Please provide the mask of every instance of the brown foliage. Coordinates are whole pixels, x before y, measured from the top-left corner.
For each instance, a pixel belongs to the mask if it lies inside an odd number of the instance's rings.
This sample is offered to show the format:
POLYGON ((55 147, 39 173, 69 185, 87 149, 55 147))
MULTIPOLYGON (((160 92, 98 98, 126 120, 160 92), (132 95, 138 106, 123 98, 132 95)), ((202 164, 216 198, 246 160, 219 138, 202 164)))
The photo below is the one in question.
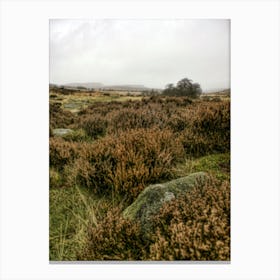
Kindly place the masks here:
POLYGON ((161 131, 157 129, 139 129, 137 130, 132 130, 115 135, 108 135, 91 144, 83 144, 80 148, 80 158, 75 161, 68 171, 69 174, 75 175, 71 177, 77 183, 91 188, 98 193, 109 193, 113 191, 118 194, 127 196, 129 198, 134 198, 142 191, 146 184, 157 182, 172 177, 171 169, 175 162, 178 162, 183 157, 183 148, 171 132, 167 130, 161 131))
MULTIPOLYGON (((223 101, 195 101, 182 97, 158 97, 155 96, 138 101, 95 103, 75 115, 62 109, 58 103, 50 105, 50 128, 67 127, 74 129, 76 133, 64 138, 50 136, 50 182, 53 187, 59 187, 66 184, 70 186, 77 184, 92 189, 96 194, 117 195, 130 202, 148 185, 170 179, 173 175, 173 169, 186 155, 195 157, 217 152, 227 152, 230 148, 230 103, 223 101)), ((166 204, 154 219, 154 233, 144 241, 138 224, 123 219, 119 209, 110 210, 104 219, 95 227, 89 229, 90 240, 86 251, 80 255, 80 259, 99 260, 230 260, 230 193, 229 182, 222 185, 212 182, 166 204)))
POLYGON ((57 137, 51 137, 49 143, 49 150, 50 166, 55 168, 59 170, 63 170, 64 167, 72 162, 75 158, 79 156, 79 152, 78 151, 77 146, 75 143, 69 142, 66 141, 61 138, 57 137))
POLYGON ((102 103, 94 104, 79 113, 79 119, 77 127, 83 126, 83 123, 89 118, 93 120, 98 120, 99 123, 105 123, 107 134, 117 133, 121 131, 126 131, 131 129, 146 128, 151 128, 156 127, 164 130, 165 128, 173 130, 174 132, 181 131, 186 119, 180 112, 192 103, 188 98, 168 98, 153 97, 140 101, 129 101, 121 103, 119 102, 102 103), (174 116, 175 121, 171 121, 174 116))
POLYGON ((230 260, 230 193, 229 184, 225 182, 221 185, 218 185, 213 182, 208 183, 203 186, 197 187, 192 191, 184 195, 165 204, 160 211, 153 219, 154 226, 152 231, 148 237, 142 234, 140 223, 136 221, 131 221, 123 218, 120 208, 114 208, 108 212, 96 227, 89 227, 89 240, 86 250, 80 255, 80 259, 87 260, 212 260, 230 260))
POLYGON ((67 127, 75 122, 75 117, 71 112, 63 110, 60 103, 50 103, 49 110, 50 124, 50 128, 63 128, 67 127))
POLYGON ((152 260, 230 260, 230 187, 228 182, 224 182, 221 186, 213 183, 198 187, 184 196, 168 203, 162 208, 160 212, 154 219, 156 230, 156 234, 153 238, 153 243, 150 248, 150 255, 148 258, 152 260))
MULTIPOLYGON (((50 137, 50 165, 58 170, 65 170, 69 185, 76 183, 82 186, 86 186, 98 193, 115 193, 125 195, 132 199, 138 195, 147 184, 163 181, 172 177, 172 169, 186 154, 190 156, 200 156, 215 152, 224 152, 230 149, 230 102, 211 102, 191 101, 187 98, 177 97, 170 97, 164 98, 155 96, 138 101, 97 103, 82 111, 75 118, 71 127, 75 129, 76 135, 66 138, 67 142, 55 137, 50 137)), ((59 106, 53 106, 51 112, 54 118, 54 123, 69 124, 68 113, 64 112, 59 106)))
POLYGON ((80 259, 85 260, 140 260, 145 252, 145 243, 140 232, 140 227, 138 223, 127 220, 122 217, 121 212, 119 208, 113 208, 112 210, 108 211, 106 216, 96 227, 89 229, 89 242, 86 250, 80 255, 80 259))
POLYGON ((105 135, 107 126, 107 120, 104 118, 99 114, 95 114, 93 115, 87 115, 80 119, 79 122, 78 127, 84 129, 88 136, 89 136, 94 139, 96 139, 105 135))
POLYGON ((195 108, 188 112, 188 127, 184 130, 180 136, 180 138, 184 146, 186 153, 189 155, 197 157, 216 152, 228 152, 230 149, 230 102, 220 102, 212 103, 201 103, 195 108))

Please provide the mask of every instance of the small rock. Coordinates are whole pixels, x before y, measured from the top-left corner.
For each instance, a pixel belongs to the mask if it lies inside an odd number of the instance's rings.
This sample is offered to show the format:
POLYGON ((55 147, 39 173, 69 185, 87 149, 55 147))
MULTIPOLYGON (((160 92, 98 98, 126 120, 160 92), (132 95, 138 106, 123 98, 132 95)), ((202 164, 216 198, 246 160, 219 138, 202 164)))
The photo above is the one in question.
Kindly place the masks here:
POLYGON ((73 130, 71 129, 57 128, 59 129, 53 129, 52 132, 54 136, 65 136, 73 133, 73 130))

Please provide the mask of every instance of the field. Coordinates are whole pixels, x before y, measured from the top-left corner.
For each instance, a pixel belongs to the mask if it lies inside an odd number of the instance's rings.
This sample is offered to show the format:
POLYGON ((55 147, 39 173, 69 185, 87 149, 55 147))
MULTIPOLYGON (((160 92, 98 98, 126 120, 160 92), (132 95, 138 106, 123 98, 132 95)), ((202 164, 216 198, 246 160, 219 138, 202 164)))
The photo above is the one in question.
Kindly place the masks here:
POLYGON ((146 96, 134 92, 100 91, 79 91, 50 89, 50 138, 49 142, 50 164, 50 186, 49 257, 51 261, 104 260, 230 260, 230 94, 213 94, 194 99, 190 99, 186 97, 146 96), (205 172, 207 180, 196 183, 192 189, 163 203, 158 212, 151 217, 149 230, 144 229, 140 219, 129 219, 124 214, 126 209, 135 202, 148 186, 154 184, 163 184, 198 172, 205 172))

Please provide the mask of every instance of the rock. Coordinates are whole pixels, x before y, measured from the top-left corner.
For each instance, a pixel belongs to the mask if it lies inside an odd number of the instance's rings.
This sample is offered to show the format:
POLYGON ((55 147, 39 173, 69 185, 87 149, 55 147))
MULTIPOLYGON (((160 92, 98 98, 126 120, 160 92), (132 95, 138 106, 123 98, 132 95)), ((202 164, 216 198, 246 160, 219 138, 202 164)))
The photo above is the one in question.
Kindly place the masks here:
POLYGON ((197 172, 181 178, 167 182, 167 183, 151 185, 144 189, 144 190, 131 205, 124 210, 123 215, 126 218, 132 220, 139 220, 144 233, 146 233, 152 230, 152 217, 159 212, 160 209, 163 205, 165 203, 192 189, 196 185, 202 184, 206 181, 207 177, 206 173, 202 172, 197 172))
POLYGON ((54 136, 65 136, 73 133, 73 130, 69 129, 60 128, 56 129, 53 129, 52 132, 54 136))

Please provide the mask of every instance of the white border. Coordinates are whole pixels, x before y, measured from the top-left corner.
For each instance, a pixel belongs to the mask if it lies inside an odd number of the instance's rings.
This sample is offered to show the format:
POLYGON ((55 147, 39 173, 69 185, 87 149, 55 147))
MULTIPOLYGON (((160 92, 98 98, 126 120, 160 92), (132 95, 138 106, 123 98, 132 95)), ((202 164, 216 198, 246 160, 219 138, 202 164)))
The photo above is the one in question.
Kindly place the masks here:
POLYGON ((40 1, 1 1, 1 180, 1 254, 0 273, 2 279, 144 279, 279 279, 279 174, 279 1, 172 1, 138 2, 40 1), (50 265, 48 259, 48 27, 49 18, 226 18, 231 18, 232 118, 232 253, 231 264, 147 265, 130 264, 106 265, 99 264, 93 265, 50 265))

